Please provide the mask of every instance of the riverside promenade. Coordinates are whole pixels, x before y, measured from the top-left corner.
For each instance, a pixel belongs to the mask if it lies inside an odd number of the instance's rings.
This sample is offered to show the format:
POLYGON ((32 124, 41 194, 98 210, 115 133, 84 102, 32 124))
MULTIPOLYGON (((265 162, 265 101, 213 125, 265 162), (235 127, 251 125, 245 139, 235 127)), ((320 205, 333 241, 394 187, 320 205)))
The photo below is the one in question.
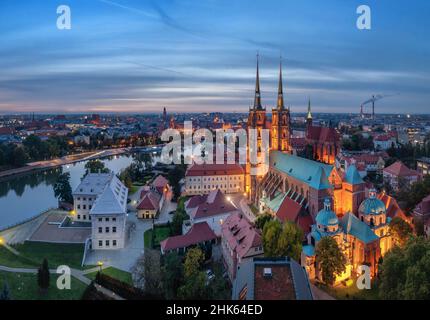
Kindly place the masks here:
POLYGON ((112 149, 99 151, 89 152, 79 154, 71 155, 60 158, 50 160, 33 162, 29 163, 23 167, 18 168, 9 170, 1 171, 0 174, 0 179, 9 177, 28 173, 39 170, 44 170, 64 165, 71 164, 77 162, 85 161, 107 157, 111 156, 120 155, 128 152, 130 150, 127 148, 120 148, 116 149, 112 149))

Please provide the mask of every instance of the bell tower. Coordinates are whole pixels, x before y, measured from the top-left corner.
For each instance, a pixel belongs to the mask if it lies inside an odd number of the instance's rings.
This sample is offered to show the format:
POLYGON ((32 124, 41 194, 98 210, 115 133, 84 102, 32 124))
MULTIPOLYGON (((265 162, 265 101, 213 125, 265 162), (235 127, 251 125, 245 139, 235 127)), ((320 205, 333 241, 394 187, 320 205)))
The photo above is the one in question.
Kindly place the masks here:
POLYGON ((278 150, 284 152, 292 152, 291 143, 291 136, 290 129, 291 127, 290 110, 286 108, 285 109, 283 92, 282 69, 282 59, 280 62, 278 89, 277 105, 276 108, 272 109, 271 143, 272 141, 271 148, 273 150, 278 150))
POLYGON ((250 132, 251 128, 256 130, 256 145, 257 149, 256 151, 257 159, 260 159, 261 155, 264 150, 262 150, 263 146, 263 130, 266 129, 266 109, 262 107, 261 100, 260 82, 259 73, 259 56, 257 53, 257 61, 256 80, 254 102, 253 106, 250 108, 249 113, 247 125, 248 131, 248 153, 247 176, 247 188, 248 195, 251 201, 255 203, 258 185, 262 177, 260 177, 254 174, 251 175, 251 168, 256 168, 260 165, 250 163, 250 153, 251 149, 250 138, 251 137, 250 132))

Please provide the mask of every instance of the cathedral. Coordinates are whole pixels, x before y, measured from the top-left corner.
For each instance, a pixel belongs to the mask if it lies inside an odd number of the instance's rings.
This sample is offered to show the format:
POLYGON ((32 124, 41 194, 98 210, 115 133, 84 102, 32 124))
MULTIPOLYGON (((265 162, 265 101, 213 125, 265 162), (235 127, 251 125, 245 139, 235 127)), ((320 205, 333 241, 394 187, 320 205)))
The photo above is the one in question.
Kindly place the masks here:
MULTIPOLYGON (((371 190, 366 199, 366 186, 355 166, 351 165, 345 173, 334 166, 336 156, 340 150, 339 134, 335 128, 314 126, 309 101, 306 119, 306 144, 312 148, 313 160, 297 156, 291 142, 292 131, 290 109, 285 107, 282 74, 282 64, 280 64, 278 89, 276 107, 272 109, 271 121, 269 121, 261 100, 259 72, 259 64, 257 59, 256 81, 254 103, 249 111, 248 129, 257 129, 257 157, 269 148, 269 164, 266 174, 256 175, 250 174, 252 168, 261 164, 248 164, 246 172, 247 191, 251 202, 261 214, 268 213, 281 221, 289 220, 296 223, 305 232, 307 245, 303 247, 302 264, 306 269, 311 279, 320 279, 319 269, 315 257, 315 247, 323 237, 329 236, 335 238, 347 258, 347 271, 337 280, 349 278, 362 263, 370 267, 372 276, 376 274, 379 260, 393 245, 388 225, 392 217, 388 217, 386 205, 379 199, 375 190, 371 190), (270 146, 264 146, 262 136, 263 129, 270 132, 270 146)), ((253 148, 249 144, 248 151, 253 148)))

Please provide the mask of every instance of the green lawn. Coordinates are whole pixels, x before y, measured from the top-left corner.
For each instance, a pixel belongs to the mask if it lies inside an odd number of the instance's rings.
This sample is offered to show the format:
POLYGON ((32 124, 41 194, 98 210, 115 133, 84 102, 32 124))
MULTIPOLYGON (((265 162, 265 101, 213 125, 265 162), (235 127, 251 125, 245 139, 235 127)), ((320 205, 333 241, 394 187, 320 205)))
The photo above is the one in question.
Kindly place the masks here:
MULTIPOLYGON (((132 277, 130 273, 122 270, 117 269, 113 267, 109 267, 107 268, 102 270, 102 273, 116 279, 131 285, 133 285, 132 277)), ((94 280, 96 277, 98 271, 95 272, 87 274, 86 275, 89 279, 94 280)))
POLYGON ((132 195, 136 193, 140 187, 140 186, 133 184, 131 188, 129 190, 129 195, 132 195))
POLYGON ((379 295, 378 289, 377 285, 373 282, 370 290, 359 290, 356 285, 354 280, 353 285, 347 286, 340 285, 335 287, 328 287, 324 285, 318 285, 319 288, 325 291, 330 295, 339 300, 380 300, 379 295))
POLYGON ((39 265, 34 262, 25 258, 26 257, 18 256, 16 255, 7 249, 3 246, 0 246, 0 265, 9 267, 22 268, 33 268, 39 265))
POLYGON ((152 229, 148 230, 144 233, 144 244, 146 248, 156 247, 160 246, 160 242, 164 240, 170 236, 170 228, 166 226, 156 226, 155 229, 155 237, 153 246, 151 245, 152 239, 152 233, 154 232, 152 229))
POLYGON ((84 248, 84 244, 56 244, 48 243, 28 242, 28 241, 23 244, 15 245, 14 248, 24 257, 33 261, 38 265, 42 264, 43 259, 47 258, 50 268, 55 268, 61 265, 66 265, 72 268, 76 268, 81 269, 81 265, 83 256, 84 248))
POLYGON ((71 290, 60 290, 56 288, 57 275, 51 274, 50 288, 46 294, 41 294, 38 287, 36 274, 12 273, 0 271, 0 287, 3 291, 4 282, 8 282, 11 298, 14 300, 80 300, 85 289, 86 289, 86 285, 72 277, 71 286, 71 290))

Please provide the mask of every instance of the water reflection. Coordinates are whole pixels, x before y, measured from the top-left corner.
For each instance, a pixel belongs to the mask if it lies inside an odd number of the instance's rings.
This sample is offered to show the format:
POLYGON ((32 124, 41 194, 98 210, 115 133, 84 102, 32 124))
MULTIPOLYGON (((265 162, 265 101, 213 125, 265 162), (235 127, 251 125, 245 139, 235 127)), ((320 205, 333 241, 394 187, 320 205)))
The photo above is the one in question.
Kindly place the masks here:
MULTIPOLYGON (((53 169, 31 173, 26 175, 14 177, 0 182, 0 228, 19 222, 33 216, 57 205, 57 200, 54 195, 53 187, 59 175, 63 172, 69 172, 71 177, 71 183, 72 189, 76 188, 85 172, 85 162, 80 162, 53 169)), ((141 159, 143 156, 131 155, 122 155, 103 159, 102 160, 107 168, 116 173, 118 173, 125 168, 130 165, 135 158, 141 159)), ((158 157, 152 157, 153 162, 156 162, 158 157)))

